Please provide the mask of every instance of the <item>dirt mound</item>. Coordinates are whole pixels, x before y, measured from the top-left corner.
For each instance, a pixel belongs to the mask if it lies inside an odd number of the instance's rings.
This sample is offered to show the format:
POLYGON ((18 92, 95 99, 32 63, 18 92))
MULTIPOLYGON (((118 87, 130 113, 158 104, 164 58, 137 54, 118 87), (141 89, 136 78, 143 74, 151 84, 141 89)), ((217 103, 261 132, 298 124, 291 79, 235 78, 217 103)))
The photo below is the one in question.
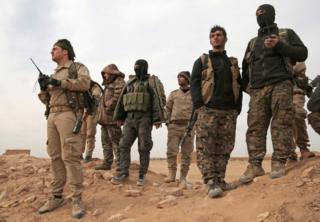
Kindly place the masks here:
MULTIPOLYGON (((287 176, 272 181, 268 175, 257 178, 252 184, 241 186, 235 190, 227 192, 223 198, 211 199, 206 197, 206 188, 198 181, 183 187, 177 183, 167 184, 163 183, 164 175, 150 171, 147 176, 147 185, 141 189, 135 185, 138 174, 138 165, 133 162, 130 173, 130 179, 123 185, 111 185, 109 180, 114 172, 102 172, 91 169, 100 162, 96 159, 92 162, 84 165, 85 183, 84 201, 88 210, 87 215, 79 221, 125 221, 129 222, 156 221, 180 221, 249 222, 264 221, 289 222, 293 221, 302 222, 320 222, 320 156, 307 161, 302 161, 287 168, 287 176)), ((70 217, 71 204, 68 200, 65 206, 50 213, 39 216, 36 212, 50 193, 50 185, 51 177, 49 160, 25 155, 1 155, 0 160, 0 222, 19 221, 23 222, 52 221, 78 221, 70 217)), ((234 160, 230 164, 238 164, 240 160, 234 160)), ((65 192, 66 196, 71 192, 66 188, 65 192)), ((166 169, 166 164, 163 160, 163 168, 166 169)))

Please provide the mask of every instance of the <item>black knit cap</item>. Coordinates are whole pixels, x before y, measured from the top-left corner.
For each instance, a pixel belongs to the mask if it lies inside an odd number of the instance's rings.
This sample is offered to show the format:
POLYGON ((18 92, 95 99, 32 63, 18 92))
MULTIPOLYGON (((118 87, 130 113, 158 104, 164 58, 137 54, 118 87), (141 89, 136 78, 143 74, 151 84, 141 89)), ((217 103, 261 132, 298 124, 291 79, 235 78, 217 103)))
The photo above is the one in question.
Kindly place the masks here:
POLYGON ((69 40, 65 39, 60 39, 53 45, 55 45, 63 49, 68 51, 68 58, 73 61, 74 61, 75 57, 75 53, 71 44, 69 40))

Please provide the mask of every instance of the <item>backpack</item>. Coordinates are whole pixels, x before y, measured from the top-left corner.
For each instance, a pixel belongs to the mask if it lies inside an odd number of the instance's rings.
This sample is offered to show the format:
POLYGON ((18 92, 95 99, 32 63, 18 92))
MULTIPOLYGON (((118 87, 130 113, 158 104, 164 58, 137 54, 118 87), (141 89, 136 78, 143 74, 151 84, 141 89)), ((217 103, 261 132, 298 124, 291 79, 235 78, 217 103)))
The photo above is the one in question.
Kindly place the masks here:
MULTIPOLYGON (((90 89, 84 92, 75 92, 67 90, 64 90, 67 100, 68 104, 72 109, 75 113, 76 112, 80 109, 84 108, 86 109, 88 114, 90 115, 94 115, 94 112, 95 114, 97 108, 98 102, 91 92, 91 87, 92 89, 93 84, 97 84, 102 90, 102 87, 97 83, 91 80, 90 87, 90 89)), ((73 62, 69 68, 68 73, 68 78, 72 79, 76 79, 78 76, 78 70, 82 65, 81 63, 73 62)))

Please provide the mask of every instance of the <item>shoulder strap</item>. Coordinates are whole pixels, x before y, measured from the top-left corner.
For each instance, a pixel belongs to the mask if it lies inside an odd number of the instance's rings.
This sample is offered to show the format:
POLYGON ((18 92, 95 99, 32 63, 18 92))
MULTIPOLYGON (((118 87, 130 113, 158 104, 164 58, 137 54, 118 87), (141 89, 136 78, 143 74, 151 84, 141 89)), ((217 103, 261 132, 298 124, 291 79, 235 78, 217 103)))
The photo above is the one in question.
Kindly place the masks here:
POLYGON ((210 66, 209 61, 209 55, 205 53, 203 53, 200 58, 202 63, 203 70, 209 68, 209 64, 210 66))
POLYGON ((92 80, 91 79, 91 84, 90 91, 91 89, 93 86, 93 85, 97 85, 103 94, 104 91, 101 85, 98 83, 92 80))
POLYGON ((78 69, 80 68, 81 64, 77 62, 73 62, 70 66, 69 68, 68 77, 68 78, 72 79, 76 79, 78 76, 78 69))

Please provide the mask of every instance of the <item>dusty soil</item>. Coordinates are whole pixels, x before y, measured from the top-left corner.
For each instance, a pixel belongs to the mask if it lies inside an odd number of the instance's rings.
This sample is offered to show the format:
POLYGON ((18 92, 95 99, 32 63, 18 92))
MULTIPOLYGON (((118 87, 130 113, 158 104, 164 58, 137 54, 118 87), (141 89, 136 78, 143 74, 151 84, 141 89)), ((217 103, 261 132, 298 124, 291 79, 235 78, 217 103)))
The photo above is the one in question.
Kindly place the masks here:
MULTIPOLYGON (((132 163, 130 178, 124 185, 111 185, 109 179, 114 171, 100 172, 93 170, 94 166, 99 163, 97 159, 90 163, 84 164, 85 180, 85 189, 83 197, 88 211, 85 217, 79 220, 70 218, 71 205, 68 199, 69 190, 66 185, 65 193, 67 201, 63 207, 43 215, 39 215, 35 212, 45 201, 50 193, 50 160, 41 158, 37 158, 27 155, 0 155, 0 222, 4 222, 71 221, 102 221, 143 222, 156 221, 237 222, 254 222, 258 221, 271 222, 320 222, 320 156, 306 161, 300 161, 287 167, 287 176, 272 181, 268 174, 258 178, 252 183, 248 185, 243 185, 232 191, 226 192, 222 198, 216 199, 211 199, 206 196, 207 189, 201 182, 201 176, 196 166, 192 163, 189 181, 193 184, 183 188, 178 182, 169 184, 162 183, 166 173, 166 161, 160 160, 151 161, 150 171, 147 176, 147 182, 143 189, 135 186, 138 170, 138 163, 132 163)), ((246 160, 231 160, 227 171, 227 181, 234 181, 242 174, 247 165, 246 160)), ((265 170, 269 171, 270 160, 266 160, 264 164, 265 170)))

